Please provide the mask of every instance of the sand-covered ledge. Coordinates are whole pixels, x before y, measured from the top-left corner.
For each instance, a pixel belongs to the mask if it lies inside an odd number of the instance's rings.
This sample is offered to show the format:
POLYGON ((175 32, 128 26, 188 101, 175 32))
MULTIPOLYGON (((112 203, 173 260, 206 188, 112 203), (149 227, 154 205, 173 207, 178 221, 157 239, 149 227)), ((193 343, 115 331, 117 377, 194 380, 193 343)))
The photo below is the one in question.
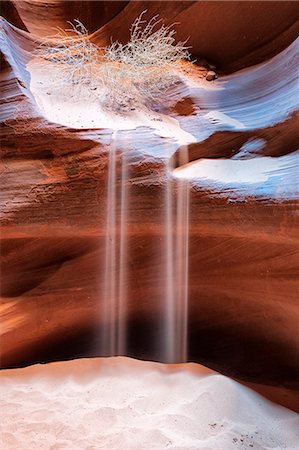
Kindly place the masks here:
POLYGON ((32 366, 22 369, 3 370, 0 374, 1 441, 3 450, 60 450, 64 449, 75 450, 123 450, 180 449, 184 450, 283 449, 296 449, 299 441, 299 415, 272 403, 239 383, 196 364, 170 365, 139 361, 122 357, 86 359, 32 366))
POLYGON ((81 83, 80 85, 71 84, 67 85, 58 81, 61 77, 61 73, 55 64, 41 62, 37 59, 32 59, 27 65, 27 70, 29 71, 31 79, 30 84, 30 89, 41 113, 48 121, 72 128, 77 129, 94 129, 133 130, 139 127, 149 127, 157 136, 164 137, 173 138, 182 145, 197 141, 194 136, 181 128, 180 123, 174 117, 156 112, 144 105, 136 105, 136 107, 128 108, 122 113, 112 110, 107 110, 102 106, 103 101, 101 94, 101 82, 95 78, 88 84, 81 83))

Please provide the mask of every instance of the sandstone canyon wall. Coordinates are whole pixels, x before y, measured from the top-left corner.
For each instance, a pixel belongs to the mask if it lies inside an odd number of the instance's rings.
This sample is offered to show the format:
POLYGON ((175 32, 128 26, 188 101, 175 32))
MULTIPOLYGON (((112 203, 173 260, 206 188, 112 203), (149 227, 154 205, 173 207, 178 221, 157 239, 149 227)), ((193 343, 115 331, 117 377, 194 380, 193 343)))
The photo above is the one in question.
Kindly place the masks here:
MULTIPOLYGON (((298 390, 299 369, 298 306, 298 208, 298 118, 296 114, 298 89, 297 2, 97 2, 75 2, 75 12, 88 26, 96 43, 105 44, 111 37, 125 40, 129 23, 144 9, 181 23, 177 34, 189 35, 193 53, 209 60, 222 72, 234 72, 209 83, 202 78, 202 85, 187 85, 172 92, 177 104, 160 109, 163 114, 176 119, 182 129, 194 136, 194 142, 183 146, 187 151, 187 162, 200 164, 202 160, 240 162, 247 172, 258 170, 260 158, 271 157, 270 174, 254 182, 193 179, 190 186, 189 252, 189 360, 199 362, 221 372, 250 382, 298 390), (258 158, 257 166, 245 166, 258 158)), ((1 132, 1 295, 1 367, 13 367, 48 361, 99 355, 103 289, 102 277, 105 261, 105 227, 110 206, 107 197, 108 164, 112 141, 112 130, 70 127, 49 121, 42 113, 31 90, 32 74, 28 68, 36 42, 54 26, 65 26, 66 21, 75 18, 70 2, 4 2, 1 37, 1 132)), ((166 160, 179 172, 181 146, 172 138, 160 137, 150 127, 140 127, 135 130, 119 131, 116 141, 115 210, 115 245, 120 246, 122 167, 126 165, 128 201, 126 215, 127 244, 126 271, 127 327, 126 355, 144 359, 163 361, 164 294, 165 240, 165 192, 169 184, 166 160)), ((172 177, 169 195, 175 200, 179 187, 178 178, 172 177)), ((198 66, 198 77, 206 72, 198 66)))

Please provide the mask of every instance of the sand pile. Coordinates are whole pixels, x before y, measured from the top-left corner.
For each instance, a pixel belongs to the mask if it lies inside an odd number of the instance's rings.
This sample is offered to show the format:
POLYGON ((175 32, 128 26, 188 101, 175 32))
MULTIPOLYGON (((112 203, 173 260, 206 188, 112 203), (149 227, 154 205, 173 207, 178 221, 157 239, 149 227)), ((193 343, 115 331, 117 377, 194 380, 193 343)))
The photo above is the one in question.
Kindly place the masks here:
POLYGON ((2 450, 60 450, 64 449, 75 450, 120 450, 183 449, 187 450, 280 449, 297 449, 299 440, 299 416, 295 413, 271 403, 249 389, 228 378, 209 371, 196 364, 169 366, 123 358, 87 359, 32 366, 28 368, 1 371, 1 402, 2 450))

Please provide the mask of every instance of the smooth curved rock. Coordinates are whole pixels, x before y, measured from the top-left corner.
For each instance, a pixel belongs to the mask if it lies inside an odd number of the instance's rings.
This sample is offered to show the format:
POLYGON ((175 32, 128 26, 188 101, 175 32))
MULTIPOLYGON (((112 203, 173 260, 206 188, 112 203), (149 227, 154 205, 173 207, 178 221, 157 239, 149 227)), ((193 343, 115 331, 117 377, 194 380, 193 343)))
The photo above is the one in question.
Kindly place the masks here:
MULTIPOLYGON (((184 40, 189 36, 189 44, 192 48, 193 54, 212 61, 218 68, 230 72, 234 70, 264 61, 290 45, 298 35, 299 28, 298 23, 299 15, 296 3, 291 1, 244 2, 228 1, 224 2, 220 1, 153 1, 149 2, 143 1, 73 1, 57 0, 32 2, 28 0, 12 0, 15 10, 29 31, 38 36, 52 35, 55 27, 67 28, 67 21, 71 21, 77 18, 81 19, 91 33, 95 32, 94 39, 100 46, 109 44, 111 35, 114 40, 125 41, 128 37, 129 27, 132 22, 142 11, 147 10, 148 18, 158 14, 168 23, 179 22, 177 29, 177 38, 184 40)), ((15 14, 10 13, 11 8, 5 8, 2 14, 14 25, 19 26, 19 22, 15 18, 15 14)))

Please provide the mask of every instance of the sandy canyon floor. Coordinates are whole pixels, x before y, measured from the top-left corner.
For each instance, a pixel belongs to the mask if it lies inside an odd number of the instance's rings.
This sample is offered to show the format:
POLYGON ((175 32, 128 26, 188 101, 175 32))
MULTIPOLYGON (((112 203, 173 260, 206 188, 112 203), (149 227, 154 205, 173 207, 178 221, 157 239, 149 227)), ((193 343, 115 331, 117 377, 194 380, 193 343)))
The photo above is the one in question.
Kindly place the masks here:
POLYGON ((101 449, 124 450, 179 449, 183 450, 284 449, 298 449, 299 435, 299 415, 268 401, 244 386, 224 376, 215 373, 197 364, 166 365, 120 357, 76 360, 2 371, 0 375, 1 379, 0 397, 2 450, 64 450, 97 450, 101 449))

